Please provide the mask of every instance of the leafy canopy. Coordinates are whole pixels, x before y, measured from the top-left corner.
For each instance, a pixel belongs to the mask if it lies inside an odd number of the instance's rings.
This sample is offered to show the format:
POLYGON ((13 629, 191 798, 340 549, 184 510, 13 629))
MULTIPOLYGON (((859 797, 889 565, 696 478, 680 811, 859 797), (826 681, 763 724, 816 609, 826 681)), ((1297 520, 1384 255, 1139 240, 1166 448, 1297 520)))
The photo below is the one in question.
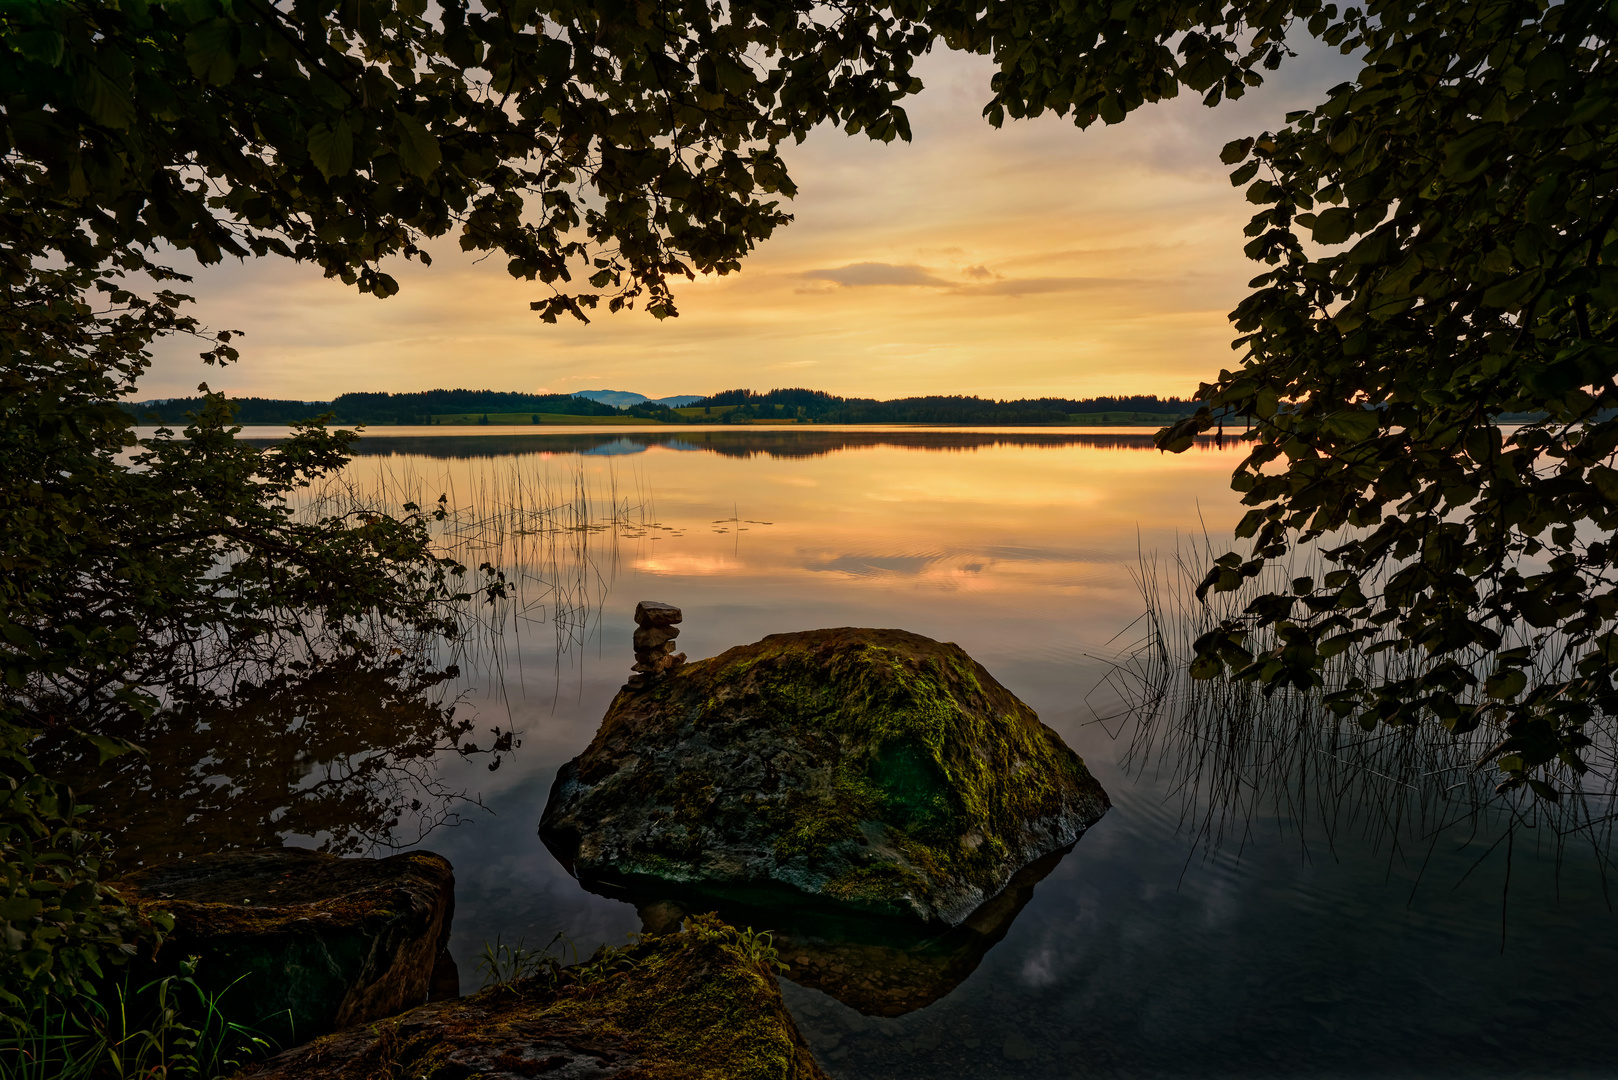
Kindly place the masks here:
POLYGON ((80 267, 115 255, 127 265, 164 244, 192 251, 201 262, 274 253, 312 262, 364 291, 389 296, 398 285, 378 264, 388 256, 425 259, 422 240, 455 231, 464 250, 504 253, 511 274, 554 287, 533 305, 545 319, 640 301, 655 316, 673 315, 670 278, 737 269, 741 257, 788 219, 778 202, 796 191, 776 148, 826 121, 879 140, 910 137, 901 99, 921 89, 912 61, 936 44, 993 55, 999 67, 985 114, 993 124, 1054 109, 1086 127, 1191 87, 1210 104, 1240 95, 1285 56, 1284 34, 1296 18, 1328 19, 1318 3, 1048 5, 1019 0, 987 6, 978 0, 816 3, 799 0, 636 2, 609 5, 525 0, 448 0, 430 10, 426 0, 82 0, 14 2, 0 9, 0 94, 5 98, 4 167, 15 182, 3 245, 20 252, 51 248, 80 267), (43 246, 30 227, 62 213, 82 219, 86 228, 43 246), (588 289, 570 288, 582 270, 588 289))
MULTIPOLYGON (((1212 409, 1227 406, 1258 420, 1259 439, 1232 482, 1250 508, 1237 533, 1253 540, 1251 556, 1225 555, 1202 588, 1231 589, 1302 542, 1321 539, 1329 572, 1253 602, 1244 615, 1199 642, 1196 674, 1259 679, 1268 686, 1320 687, 1327 660, 1350 649, 1405 657, 1397 677, 1356 677, 1332 689, 1327 701, 1368 728, 1435 718, 1459 733, 1489 721, 1501 736, 1492 750, 1509 788, 1527 783, 1549 798, 1558 792, 1535 771, 1554 762, 1580 773, 1589 720, 1618 712, 1614 527, 1618 527, 1617 419, 1618 196, 1618 76, 1613 5, 1588 2, 1398 3, 1348 10, 1324 35, 1363 56, 1362 72, 1315 109, 1290 115, 1283 130, 1227 145, 1224 158, 1258 210, 1247 229, 1249 256, 1267 265, 1234 315, 1242 363, 1202 389, 1212 409), (1531 422, 1507 430, 1495 422, 1499 413, 1529 414, 1531 422), (1267 648, 1247 648, 1259 630, 1272 633, 1267 648)), ((1212 420, 1206 413, 1163 433, 1162 444, 1176 450, 1212 420)))
POLYGON ((268 0, 12 4, 0 14, 0 93, 6 97, 5 164, 19 184, 7 211, 21 220, 77 212, 87 228, 59 251, 78 266, 172 244, 211 264, 226 256, 278 254, 312 262, 366 292, 390 296, 398 284, 376 264, 391 254, 427 261, 420 242, 457 229, 463 250, 501 252, 512 275, 560 287, 583 266, 590 291, 556 291, 533 304, 547 321, 595 306, 604 294, 613 310, 640 299, 654 316, 673 314, 669 277, 734 270, 746 251, 788 219, 772 196, 794 193, 775 147, 829 117, 881 140, 909 134, 896 99, 918 87, 908 67, 928 36, 905 15, 864 4, 821 10, 806 4, 568 4, 444 2, 428 18, 427 0, 272 3, 268 0))

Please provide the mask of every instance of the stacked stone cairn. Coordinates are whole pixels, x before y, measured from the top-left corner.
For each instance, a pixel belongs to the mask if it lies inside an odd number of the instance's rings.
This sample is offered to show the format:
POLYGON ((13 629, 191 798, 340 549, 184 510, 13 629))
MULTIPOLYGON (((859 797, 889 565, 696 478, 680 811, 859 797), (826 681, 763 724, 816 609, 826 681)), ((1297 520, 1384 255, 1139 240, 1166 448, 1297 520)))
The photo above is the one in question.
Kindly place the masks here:
POLYGON ((685 653, 674 653, 675 645, 674 640, 680 632, 677 624, 682 621, 682 610, 672 605, 653 601, 642 601, 637 606, 634 618, 637 625, 633 640, 635 662, 632 667, 633 672, 626 684, 627 689, 637 690, 646 688, 667 672, 685 663, 685 653))

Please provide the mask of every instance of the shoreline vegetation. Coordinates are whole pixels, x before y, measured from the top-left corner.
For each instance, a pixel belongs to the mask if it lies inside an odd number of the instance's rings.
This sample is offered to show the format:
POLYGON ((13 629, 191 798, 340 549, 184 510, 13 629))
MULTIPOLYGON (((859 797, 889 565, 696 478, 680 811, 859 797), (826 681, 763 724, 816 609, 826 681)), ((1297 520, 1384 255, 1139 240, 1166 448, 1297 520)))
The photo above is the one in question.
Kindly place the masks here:
MULTIPOLYGON (((1190 399, 1144 395, 1079 399, 1045 398, 1001 401, 961 395, 908 397, 884 401, 843 397, 806 389, 724 391, 679 407, 646 401, 621 408, 583 396, 455 389, 402 394, 345 393, 325 402, 251 397, 231 398, 236 423, 246 426, 283 425, 325 416, 332 423, 383 426, 705 425, 880 424, 1066 426, 1163 426, 1194 413, 1201 403, 1190 399)), ((182 424, 205 404, 201 396, 120 404, 139 423, 182 424)))

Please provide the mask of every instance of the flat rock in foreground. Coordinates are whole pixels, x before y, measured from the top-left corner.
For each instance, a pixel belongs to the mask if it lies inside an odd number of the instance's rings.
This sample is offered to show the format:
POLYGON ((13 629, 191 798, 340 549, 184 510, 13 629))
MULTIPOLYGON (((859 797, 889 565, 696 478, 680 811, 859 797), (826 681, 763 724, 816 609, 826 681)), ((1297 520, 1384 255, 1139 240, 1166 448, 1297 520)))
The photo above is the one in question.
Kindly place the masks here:
POLYGON ((671 670, 646 687, 619 692, 588 749, 560 771, 539 828, 543 841, 584 884, 605 892, 684 899, 692 908, 708 902, 764 906, 813 902, 934 925, 956 926, 1005 888, 1019 868, 1071 844, 1109 808, 1107 796, 1076 754, 1024 704, 957 646, 900 630, 844 628, 777 635, 671 670))
POLYGON ((453 913, 454 881, 450 862, 433 853, 417 852, 380 859, 345 859, 297 847, 204 855, 139 871, 115 882, 121 894, 139 906, 169 911, 176 924, 154 961, 161 974, 191 954, 201 957, 195 978, 204 989, 224 995, 222 1006, 234 1021, 250 1024, 284 1044, 402 1012, 437 996, 452 996, 459 991, 446 948, 453 913))
POLYGON ((681 932, 648 938, 625 950, 604 950, 585 963, 456 1000, 426 1005, 394 1018, 349 1029, 286 1052, 244 1073, 254 1080, 526 1080, 549 1077, 631 1080, 825 1080, 786 1010, 773 975, 758 957, 757 943, 716 920, 699 916, 688 920, 681 932))

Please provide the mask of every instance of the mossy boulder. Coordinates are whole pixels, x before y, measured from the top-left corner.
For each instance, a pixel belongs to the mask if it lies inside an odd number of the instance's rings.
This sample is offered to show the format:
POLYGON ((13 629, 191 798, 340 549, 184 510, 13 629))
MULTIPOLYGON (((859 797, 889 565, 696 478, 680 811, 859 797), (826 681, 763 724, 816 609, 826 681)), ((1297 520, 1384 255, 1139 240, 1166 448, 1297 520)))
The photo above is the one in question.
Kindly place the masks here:
POLYGON ((776 635, 673 670, 645 689, 620 691, 586 752, 560 770, 540 824, 540 837, 582 883, 603 892, 767 907, 817 902, 932 925, 955 926, 1003 889, 1021 867, 1073 843, 1110 805, 1079 757, 1035 714, 957 646, 900 630, 842 628, 776 635))
POLYGON ((246 1072, 255 1080, 461 1080, 527 1080, 540 1076, 667 1080, 825 1080, 785 1008, 762 942, 708 917, 694 917, 679 933, 647 938, 626 949, 601 950, 587 962, 514 982, 460 1000, 427 1005, 380 1023, 359 1026, 284 1053, 246 1072))
POLYGON ((122 896, 143 908, 170 912, 175 929, 147 965, 157 974, 171 973, 186 956, 200 956, 195 979, 205 990, 222 995, 221 1007, 232 1020, 253 1025, 283 1045, 399 1013, 433 998, 459 992, 446 949, 453 914, 454 880, 450 862, 433 853, 417 852, 380 859, 345 859, 304 848, 228 852, 199 856, 139 871, 115 882, 122 896))

